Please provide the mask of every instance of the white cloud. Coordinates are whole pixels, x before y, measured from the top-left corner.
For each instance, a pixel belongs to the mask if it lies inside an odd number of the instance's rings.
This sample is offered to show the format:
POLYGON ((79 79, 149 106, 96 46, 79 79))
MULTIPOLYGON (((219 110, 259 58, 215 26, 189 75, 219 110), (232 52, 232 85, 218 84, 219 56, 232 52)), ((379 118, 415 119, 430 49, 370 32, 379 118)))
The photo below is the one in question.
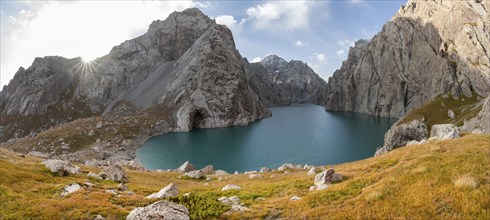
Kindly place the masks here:
POLYGON ((307 28, 309 25, 308 11, 309 13, 312 1, 268 1, 268 2, 251 7, 245 10, 247 14, 257 29, 263 29, 267 30, 276 29, 294 30, 307 28))
POLYGON ((256 57, 252 59, 251 62, 252 63, 256 63, 261 61, 262 60, 261 57, 256 57))
POLYGON ((240 32, 243 28, 244 24, 246 21, 245 19, 242 19, 239 23, 233 16, 229 15, 223 15, 215 18, 215 19, 218 24, 222 24, 225 25, 231 30, 236 33, 240 32))
POLYGON ((345 52, 342 48, 341 50, 339 50, 336 52, 337 56, 341 56, 345 54, 345 52))
POLYGON ((354 47, 355 43, 354 41, 348 40, 341 40, 339 42, 338 40, 338 44, 341 46, 352 47, 354 47))
POLYGON ((23 10, 7 19, 1 21, 1 70, 0 85, 5 85, 13 76, 20 66, 29 67, 35 57, 41 57, 51 55, 58 55, 71 58, 80 56, 88 60, 107 54, 113 46, 117 45, 133 37, 143 34, 151 22, 158 19, 163 20, 173 11, 180 11, 186 8, 197 6, 195 2, 189 1, 123 1, 119 2, 105 1, 69 1, 55 2, 38 2, 18 3, 26 5, 23 10))
POLYGON ((295 46, 297 46, 301 47, 302 46, 306 46, 310 44, 307 42, 305 43, 300 40, 299 40, 295 42, 295 46))
POLYGON ((326 55, 321 53, 315 53, 313 54, 315 58, 318 62, 324 62, 326 59, 326 55))

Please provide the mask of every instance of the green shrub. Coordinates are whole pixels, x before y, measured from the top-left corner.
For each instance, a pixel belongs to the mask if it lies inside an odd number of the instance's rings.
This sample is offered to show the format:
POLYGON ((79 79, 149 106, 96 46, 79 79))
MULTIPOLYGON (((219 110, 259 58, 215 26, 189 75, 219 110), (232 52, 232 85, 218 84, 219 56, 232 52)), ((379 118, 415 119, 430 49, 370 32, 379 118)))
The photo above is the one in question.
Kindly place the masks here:
POLYGON ((189 215, 191 219, 206 219, 210 217, 218 217, 222 214, 230 209, 230 207, 223 204, 213 197, 203 197, 191 194, 187 196, 182 196, 170 198, 169 200, 176 203, 183 205, 189 209, 189 215))

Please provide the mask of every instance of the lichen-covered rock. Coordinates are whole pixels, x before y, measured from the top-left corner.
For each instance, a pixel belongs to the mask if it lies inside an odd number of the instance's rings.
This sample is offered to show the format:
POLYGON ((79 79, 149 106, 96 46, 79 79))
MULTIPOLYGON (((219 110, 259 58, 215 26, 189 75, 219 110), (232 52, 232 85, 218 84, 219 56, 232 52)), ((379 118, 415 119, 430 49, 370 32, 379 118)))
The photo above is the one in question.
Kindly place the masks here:
POLYGON ((107 179, 122 183, 128 182, 128 179, 124 171, 119 165, 115 164, 113 164, 99 173, 98 176, 103 179, 107 179))
POLYGON ((160 190, 159 192, 151 194, 145 198, 152 199, 163 199, 165 198, 178 196, 179 192, 178 188, 175 186, 176 185, 172 183, 168 185, 160 190))
POLYGON ((81 172, 80 168, 66 161, 54 159, 50 159, 50 160, 43 161, 42 164, 44 164, 46 168, 50 170, 50 172, 63 176, 65 176, 69 174, 80 174, 81 172))
POLYGON ((490 41, 488 11, 490 1, 427 1, 409 0, 390 21, 385 24, 382 30, 369 41, 360 40, 351 48, 347 59, 328 81, 328 96, 325 108, 330 111, 351 111, 386 117, 401 117, 414 108, 420 107, 439 95, 451 93, 454 97, 462 96, 471 96, 473 91, 484 97, 490 95, 490 66, 485 64, 490 63, 490 41))
POLYGON ((384 140, 384 145, 376 150, 375 155, 380 155, 388 152, 397 147, 406 146, 408 142, 413 140, 420 141, 425 140, 423 139, 428 139, 429 134, 427 126, 423 119, 416 119, 410 122, 401 124, 399 125, 400 121, 396 123, 386 132, 384 140))
POLYGON ((460 133, 459 128, 452 124, 439 124, 437 125, 433 125, 431 129, 431 137, 435 137, 440 140, 454 139, 460 137, 460 133))
POLYGON ((159 201, 145 207, 139 207, 132 210, 126 218, 126 220, 146 220, 151 219, 172 220, 189 220, 189 211, 185 206, 181 205, 168 201, 159 201))

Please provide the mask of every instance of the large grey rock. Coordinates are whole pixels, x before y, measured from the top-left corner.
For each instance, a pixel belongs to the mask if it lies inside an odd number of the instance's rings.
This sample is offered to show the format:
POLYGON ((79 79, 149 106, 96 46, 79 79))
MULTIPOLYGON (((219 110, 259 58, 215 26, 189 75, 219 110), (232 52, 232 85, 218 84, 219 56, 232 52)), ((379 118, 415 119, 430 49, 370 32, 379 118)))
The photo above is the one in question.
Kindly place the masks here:
POLYGON ((425 140, 423 139, 428 139, 429 133, 427 126, 423 119, 416 119, 408 123, 399 124, 402 119, 396 123, 386 132, 384 140, 384 145, 376 150, 375 155, 380 155, 392 150, 397 147, 406 146, 408 142, 413 140, 420 141, 425 140))
POLYGON ((145 207, 139 207, 132 210, 126 218, 126 220, 146 220, 151 219, 172 220, 189 220, 189 211, 185 206, 181 205, 168 201, 159 201, 145 207))
POLYGON ((178 188, 175 186, 176 185, 172 183, 163 188, 158 192, 147 196, 146 198, 151 199, 163 199, 165 198, 178 196, 179 192, 178 188))
POLYGON ((128 182, 128 179, 124 171, 119 165, 115 164, 114 164, 110 166, 101 171, 98 175, 101 178, 107 180, 107 179, 122 183, 128 182))
POLYGON ((50 160, 43 161, 42 164, 44 164, 46 168, 50 170, 50 172, 63 176, 65 176, 69 174, 80 174, 81 172, 80 168, 66 161, 54 159, 50 159, 50 160))
POLYGON ((327 83, 320 77, 305 63, 301 61, 292 60, 288 62, 276 55, 269 55, 263 59, 260 63, 254 63, 248 64, 250 78, 261 97, 268 106, 278 106, 287 105, 295 103, 312 103, 324 106, 327 94, 327 83))
POLYGON ((322 190, 328 188, 328 184, 339 182, 343 180, 343 179, 342 175, 338 174, 336 174, 333 168, 331 168, 327 170, 320 173, 316 175, 314 181, 314 185, 317 190, 322 190))
POLYGON ((185 176, 196 179, 204 178, 205 176, 203 171, 201 170, 196 170, 192 171, 184 173, 184 177, 185 176))
POLYGON ((433 125, 431 128, 431 137, 435 137, 440 140, 454 139, 460 137, 460 132, 459 128, 452 124, 439 124, 437 125, 433 125))
POLYGON ((196 170, 196 168, 189 162, 187 161, 183 163, 180 167, 175 170, 178 172, 188 172, 196 170))
POLYGON ((213 174, 215 173, 214 166, 212 165, 208 165, 201 169, 201 171, 205 174, 213 174))
POLYGON ((486 98, 490 93, 490 59, 490 41, 488 11, 490 1, 423 1, 409 0, 390 21, 385 24, 382 30, 369 41, 360 40, 351 48, 347 59, 328 81, 328 94, 326 109, 330 111, 352 111, 385 117, 401 117, 414 108, 420 107, 437 96, 450 93, 454 97, 463 96, 471 96, 473 91, 486 98))

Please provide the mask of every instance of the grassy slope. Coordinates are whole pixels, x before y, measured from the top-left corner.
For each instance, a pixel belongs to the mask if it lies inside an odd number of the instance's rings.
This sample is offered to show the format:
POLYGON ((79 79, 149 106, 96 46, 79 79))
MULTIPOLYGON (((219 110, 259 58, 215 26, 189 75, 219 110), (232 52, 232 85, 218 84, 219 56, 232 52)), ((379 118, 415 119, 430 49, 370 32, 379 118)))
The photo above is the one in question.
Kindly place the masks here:
POLYGON ((457 126, 461 126, 464 124, 464 120, 468 120, 472 118, 476 117, 482 108, 481 97, 474 93, 472 97, 461 96, 456 99, 449 95, 447 97, 439 96, 430 102, 421 107, 408 112, 398 124, 406 123, 419 118, 424 117, 428 123, 429 129, 435 124, 454 124, 457 126), (448 111, 451 110, 455 113, 455 117, 452 119, 448 117, 448 111))
MULTIPOLYGON (((115 182, 89 179, 84 175, 74 175, 66 177, 53 176, 40 163, 39 159, 28 156, 24 158, 0 148, 0 219, 92 219, 93 215, 100 214, 111 219, 123 219, 133 207, 143 206, 155 202, 143 198, 149 194, 155 192, 173 181, 179 187, 181 195, 191 191, 200 202, 194 204, 190 210, 194 217, 210 216, 227 210, 214 200, 222 196, 238 195, 251 210, 245 212, 219 216, 222 218, 236 219, 247 218, 263 218, 267 216, 280 217, 287 219, 317 218, 341 219, 364 218, 372 219, 389 218, 434 219, 487 219, 490 215, 490 135, 469 135, 459 139, 401 148, 382 156, 333 166, 337 172, 343 174, 347 179, 340 183, 334 184, 324 191, 308 191, 309 186, 312 185, 314 176, 307 176, 304 170, 284 174, 280 172, 275 172, 263 174, 264 178, 250 180, 247 175, 229 175, 227 180, 219 181, 214 177, 211 181, 178 179, 178 173, 162 173, 131 170, 126 170, 129 177, 128 187, 135 194, 115 196, 104 191, 118 186, 115 182), (87 181, 96 184, 90 190, 83 189, 61 199, 60 192, 65 185, 75 182, 83 183, 87 181), (229 183, 241 185, 243 190, 220 192, 221 188, 229 183), (288 199, 296 194, 303 199, 295 202, 288 199), (256 201, 256 197, 264 197, 265 201, 256 201), (272 173, 277 177, 271 178, 272 173)), ((97 171, 93 168, 81 167, 84 172, 97 171)), ((185 204, 190 207, 193 202, 185 204)))

